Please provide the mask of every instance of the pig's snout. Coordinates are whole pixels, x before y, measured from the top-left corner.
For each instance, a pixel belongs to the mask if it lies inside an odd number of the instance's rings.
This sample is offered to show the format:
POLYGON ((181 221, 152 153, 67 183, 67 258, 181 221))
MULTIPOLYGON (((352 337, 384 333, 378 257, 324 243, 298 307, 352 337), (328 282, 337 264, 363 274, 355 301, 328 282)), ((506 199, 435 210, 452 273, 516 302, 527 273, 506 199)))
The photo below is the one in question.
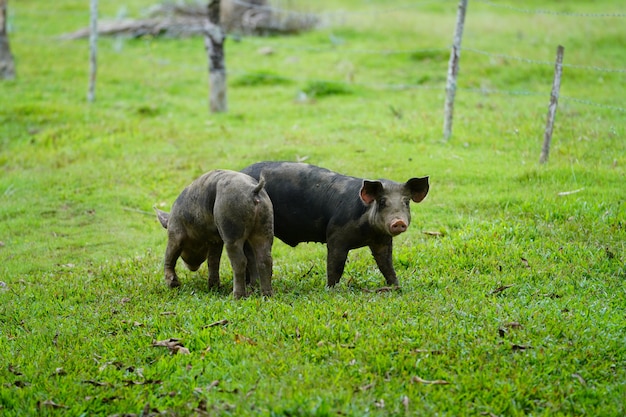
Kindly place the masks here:
POLYGON ((390 231, 393 236, 397 235, 406 231, 408 227, 408 223, 401 219, 396 219, 391 222, 390 227, 390 231))

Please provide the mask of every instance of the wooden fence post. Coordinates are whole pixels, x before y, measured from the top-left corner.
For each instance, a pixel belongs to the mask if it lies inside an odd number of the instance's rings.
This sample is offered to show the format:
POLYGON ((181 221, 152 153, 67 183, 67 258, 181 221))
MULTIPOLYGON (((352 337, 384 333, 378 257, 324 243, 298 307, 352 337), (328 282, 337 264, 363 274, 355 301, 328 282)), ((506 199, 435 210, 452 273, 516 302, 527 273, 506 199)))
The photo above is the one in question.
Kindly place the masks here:
POLYGON ((90 50, 89 84, 88 88, 87 99, 91 104, 95 99, 95 91, 97 68, 97 51, 98 29, 98 0, 90 0, 90 34, 89 38, 90 50))
POLYGON ((224 59, 224 49, 223 45, 225 36, 220 24, 220 0, 210 0, 208 4, 208 19, 205 25, 204 31, 205 37, 205 47, 207 52, 209 64, 209 99, 210 111, 213 113, 227 111, 226 87, 226 73, 224 59))
POLYGON ((8 0, 0 0, 0 79, 15 79, 15 65, 13 56, 10 49, 7 27, 7 4, 8 0))
POLYGON ((540 159, 540 163, 543 164, 547 162, 549 155, 554 123, 556 112, 558 105, 558 101, 560 89, 562 70, 562 66, 564 51, 564 46, 558 45, 557 50, 554 77, 549 106, 546 126, 544 134, 544 139, 540 159))
POLYGON ((457 20, 453 43, 451 50, 447 77, 446 92, 446 99, 444 107, 444 140, 448 140, 451 136, 452 130, 453 112, 457 81, 457 77, 459 69, 460 51, 463 33, 464 23, 467 6, 467 0, 460 0, 458 5, 457 20))

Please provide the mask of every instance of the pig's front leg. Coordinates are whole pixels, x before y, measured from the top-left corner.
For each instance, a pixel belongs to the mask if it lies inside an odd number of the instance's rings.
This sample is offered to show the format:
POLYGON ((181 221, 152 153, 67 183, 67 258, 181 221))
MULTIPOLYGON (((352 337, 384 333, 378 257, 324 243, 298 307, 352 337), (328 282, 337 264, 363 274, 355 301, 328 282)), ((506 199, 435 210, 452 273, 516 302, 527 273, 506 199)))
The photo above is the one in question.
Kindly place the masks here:
POLYGON ((392 251, 392 238, 390 237, 385 239, 381 242, 369 245, 372 254, 381 272, 385 278, 388 286, 398 286, 398 280, 393 266, 392 251))
POLYGON ((332 287, 339 282, 344 270, 348 255, 349 249, 340 243, 329 240, 327 244, 327 286, 332 287))
POLYGON ((208 285, 209 289, 215 289, 219 288, 220 284, 220 280, 219 271, 220 261, 223 248, 223 242, 221 240, 217 242, 213 242, 209 244, 207 256, 208 272, 208 285))

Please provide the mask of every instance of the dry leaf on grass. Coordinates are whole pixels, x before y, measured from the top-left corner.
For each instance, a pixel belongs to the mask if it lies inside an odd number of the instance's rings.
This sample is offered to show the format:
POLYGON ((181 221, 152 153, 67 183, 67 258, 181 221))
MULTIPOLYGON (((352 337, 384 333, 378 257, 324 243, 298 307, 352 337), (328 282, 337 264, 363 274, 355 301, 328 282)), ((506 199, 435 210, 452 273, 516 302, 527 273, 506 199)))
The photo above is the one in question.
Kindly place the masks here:
POLYGON ((154 347, 167 347, 170 351, 171 354, 178 354, 176 353, 185 354, 190 354, 189 349, 185 348, 180 339, 174 338, 153 342, 152 345, 154 347))
POLYGON ((46 400, 44 401, 40 401, 38 402, 38 406, 40 409, 44 407, 48 407, 56 409, 65 409, 69 408, 67 406, 58 404, 51 400, 46 400))
POLYGON ((532 349, 532 346, 528 345, 525 345, 513 344, 511 347, 513 351, 521 351, 529 349, 532 349))
POLYGON ((204 359, 204 358, 207 354, 211 352, 211 348, 209 345, 207 348, 203 350, 201 354, 201 358, 204 359))
POLYGON ((430 354, 439 355, 443 354, 443 351, 441 350, 436 350, 424 349, 416 348, 418 349, 414 349, 410 352, 418 354, 430 354))
POLYGON ((235 343, 239 344, 240 343, 247 343, 254 346, 255 345, 257 345, 257 342, 256 342, 252 339, 240 334, 235 334, 235 338, 234 336, 235 343))
POLYGON ((411 380, 412 383, 417 383, 431 385, 448 385, 449 383, 448 381, 442 380, 427 380, 423 379, 418 376, 413 376, 411 380))
POLYGON ((229 322, 229 320, 225 319, 223 319, 207 325, 203 326, 203 328, 208 328, 220 326, 226 326, 229 322))
POLYGON ((110 386, 111 384, 106 382, 102 382, 93 380, 83 380, 82 383, 91 385, 96 386, 104 387, 105 386, 110 386))
POLYGON ((581 375, 577 373, 573 373, 572 376, 574 378, 579 381, 580 384, 584 386, 588 385, 587 384, 586 381, 581 375))
POLYGON ((17 376, 21 376, 23 375, 19 370, 18 372, 17 367, 11 364, 9 364, 8 369, 11 373, 17 376))
POLYGON ((444 234, 442 232, 436 231, 424 231, 423 233, 426 235, 436 237, 442 237, 444 234))
POLYGON ((504 285, 497 288, 491 292, 491 295, 496 295, 501 293, 510 288, 514 286, 514 284, 507 284, 509 285, 504 285))
POLYGON ((369 383, 359 387, 357 391, 354 392, 356 392, 360 391, 363 392, 367 391, 373 388, 376 385, 373 383, 369 383))
POLYGON ((190 350, 187 348, 183 346, 175 346, 172 352, 174 354, 181 354, 188 355, 190 354, 190 350))
POLYGON ((504 337, 508 333, 509 329, 513 329, 513 330, 522 328, 521 324, 518 322, 511 322, 503 324, 498 330, 498 332, 500 337, 504 337))
POLYGON ((402 404, 404 408, 405 414, 408 414, 409 410, 409 400, 408 396, 404 395, 403 397, 402 395, 402 404))
POLYGON ((560 196, 566 196, 578 193, 584 190, 585 189, 584 187, 579 189, 568 191, 558 192, 557 195, 560 196))
POLYGON ((157 385, 162 384, 162 380, 156 380, 146 379, 142 381, 126 380, 123 381, 123 382, 125 386, 146 385, 157 385))

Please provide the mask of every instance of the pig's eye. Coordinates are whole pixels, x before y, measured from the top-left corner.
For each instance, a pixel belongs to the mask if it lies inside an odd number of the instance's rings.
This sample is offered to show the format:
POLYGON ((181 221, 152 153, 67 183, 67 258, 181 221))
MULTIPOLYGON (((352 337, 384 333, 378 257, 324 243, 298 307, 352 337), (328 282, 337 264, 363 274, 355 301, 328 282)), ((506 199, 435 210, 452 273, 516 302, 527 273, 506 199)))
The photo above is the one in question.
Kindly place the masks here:
POLYGON ((379 205, 382 209, 383 208, 387 205, 387 199, 385 198, 381 198, 379 201, 379 205))
POLYGON ((404 197, 403 202, 406 206, 409 206, 410 204, 410 200, 409 198, 405 198, 404 197))

